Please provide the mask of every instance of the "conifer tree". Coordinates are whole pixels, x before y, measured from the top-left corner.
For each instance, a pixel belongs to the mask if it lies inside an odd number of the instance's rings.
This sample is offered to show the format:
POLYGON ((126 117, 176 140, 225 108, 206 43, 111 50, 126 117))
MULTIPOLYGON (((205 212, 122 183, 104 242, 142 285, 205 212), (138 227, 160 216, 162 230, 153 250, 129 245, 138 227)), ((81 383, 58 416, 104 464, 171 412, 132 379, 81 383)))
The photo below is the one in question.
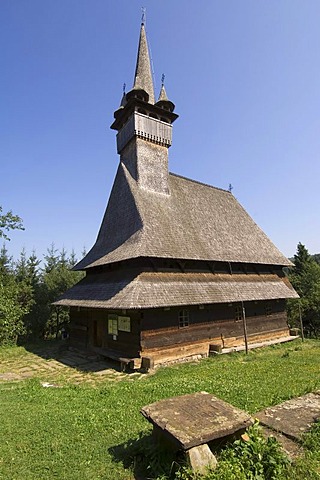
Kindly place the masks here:
POLYGON ((316 337, 320 335, 320 266, 312 257, 305 246, 299 242, 297 246, 297 252, 294 257, 295 268, 291 272, 289 276, 290 281, 300 297, 300 301, 288 301, 288 312, 289 320, 298 324, 299 316, 301 311, 306 334, 310 336, 316 337))
POLYGON ((294 256, 295 272, 298 275, 302 274, 303 270, 309 265, 312 260, 312 258, 307 249, 300 241, 297 246, 297 252, 294 256))
POLYGON ((29 311, 33 302, 33 293, 32 288, 29 283, 25 280, 25 272, 26 262, 25 251, 21 255, 18 270, 14 269, 12 259, 8 254, 6 247, 4 245, 0 252, 0 344, 9 344, 16 343, 19 336, 25 333, 23 318, 29 311))

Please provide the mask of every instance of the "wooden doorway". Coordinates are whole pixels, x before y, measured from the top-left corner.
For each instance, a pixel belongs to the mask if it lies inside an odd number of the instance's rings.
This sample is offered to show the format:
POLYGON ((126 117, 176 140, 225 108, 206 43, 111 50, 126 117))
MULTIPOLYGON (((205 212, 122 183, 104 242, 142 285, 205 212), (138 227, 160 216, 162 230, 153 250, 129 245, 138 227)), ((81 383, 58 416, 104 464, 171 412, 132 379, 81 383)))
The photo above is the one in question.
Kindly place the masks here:
POLYGON ((99 329, 99 325, 97 320, 94 320, 93 323, 93 346, 97 347, 101 347, 102 345, 102 341, 99 329))

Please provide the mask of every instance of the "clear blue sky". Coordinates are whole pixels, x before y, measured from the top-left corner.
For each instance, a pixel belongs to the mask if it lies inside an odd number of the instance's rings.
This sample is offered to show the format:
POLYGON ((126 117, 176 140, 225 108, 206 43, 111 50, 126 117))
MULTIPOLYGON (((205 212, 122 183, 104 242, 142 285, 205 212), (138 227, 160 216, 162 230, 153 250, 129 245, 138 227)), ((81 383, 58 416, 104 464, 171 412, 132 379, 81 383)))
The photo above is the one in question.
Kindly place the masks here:
POLYGON ((25 232, 12 232, 8 250, 16 258, 24 245, 29 255, 34 247, 40 258, 53 241, 57 248, 75 249, 79 258, 84 245, 89 250, 95 240, 107 202, 119 160, 116 153, 115 134, 109 127, 120 101, 124 82, 131 88, 134 74, 142 5, 147 8, 147 32, 154 64, 156 91, 158 95, 162 72, 166 75, 166 90, 180 117, 174 125, 173 144, 169 152, 170 170, 184 176, 227 189, 231 182, 236 197, 258 224, 285 255, 292 257, 300 240, 313 253, 320 252, 319 184, 320 172, 320 0, 199 0, 195 2, 184 0, 140 0, 0 0, 1 73, 0 132, 0 202, 5 210, 11 209, 24 219, 25 232))

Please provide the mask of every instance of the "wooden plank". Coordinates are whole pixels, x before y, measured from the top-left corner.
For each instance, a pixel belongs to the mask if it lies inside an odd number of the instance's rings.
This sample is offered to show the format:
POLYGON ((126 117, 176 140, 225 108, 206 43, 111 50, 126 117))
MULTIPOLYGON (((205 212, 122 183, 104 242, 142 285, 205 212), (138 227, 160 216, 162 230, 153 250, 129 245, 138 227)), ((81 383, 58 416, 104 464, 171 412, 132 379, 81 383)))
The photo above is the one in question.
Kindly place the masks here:
MULTIPOLYGON (((214 339, 221 339, 221 335, 225 339, 235 337, 243 337, 243 330, 242 321, 235 321, 234 319, 224 322, 208 322, 201 324, 191 325, 183 328, 173 327, 141 332, 141 345, 142 349, 159 348, 172 345, 181 344, 187 344, 191 342, 198 342, 204 340, 209 340, 212 344, 214 339)), ((283 330, 287 328, 286 318, 286 314, 274 314, 274 315, 259 317, 252 317, 247 319, 247 325, 248 337, 253 335, 262 334, 269 331, 283 330)))
MULTIPOLYGON (((181 345, 175 345, 170 347, 166 347, 145 349, 141 350, 141 356, 151 357, 155 365, 171 362, 181 359, 186 359, 190 357, 203 356, 208 356, 209 352, 209 347, 211 343, 217 343, 221 342, 221 338, 218 337, 209 341, 207 339, 200 342, 181 345)), ((284 329, 271 331, 263 334, 253 335, 248 337, 249 345, 252 343, 256 343, 270 340, 274 340, 288 335, 288 327, 284 329)), ((225 343, 224 348, 235 348, 244 345, 244 340, 243 336, 229 338, 225 343)))

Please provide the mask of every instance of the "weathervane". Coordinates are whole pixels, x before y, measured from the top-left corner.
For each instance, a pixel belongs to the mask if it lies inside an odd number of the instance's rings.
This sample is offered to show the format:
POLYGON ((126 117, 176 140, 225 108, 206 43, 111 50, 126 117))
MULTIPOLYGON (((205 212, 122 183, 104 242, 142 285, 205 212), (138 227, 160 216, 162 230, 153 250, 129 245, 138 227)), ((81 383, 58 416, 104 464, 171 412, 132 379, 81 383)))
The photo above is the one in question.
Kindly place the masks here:
POLYGON ((161 79, 162 87, 164 85, 165 75, 163 72, 161 79))
POLYGON ((125 82, 123 85, 123 94, 125 94, 126 84, 125 82))
POLYGON ((231 194, 233 189, 234 188, 230 182, 228 190, 231 194))

